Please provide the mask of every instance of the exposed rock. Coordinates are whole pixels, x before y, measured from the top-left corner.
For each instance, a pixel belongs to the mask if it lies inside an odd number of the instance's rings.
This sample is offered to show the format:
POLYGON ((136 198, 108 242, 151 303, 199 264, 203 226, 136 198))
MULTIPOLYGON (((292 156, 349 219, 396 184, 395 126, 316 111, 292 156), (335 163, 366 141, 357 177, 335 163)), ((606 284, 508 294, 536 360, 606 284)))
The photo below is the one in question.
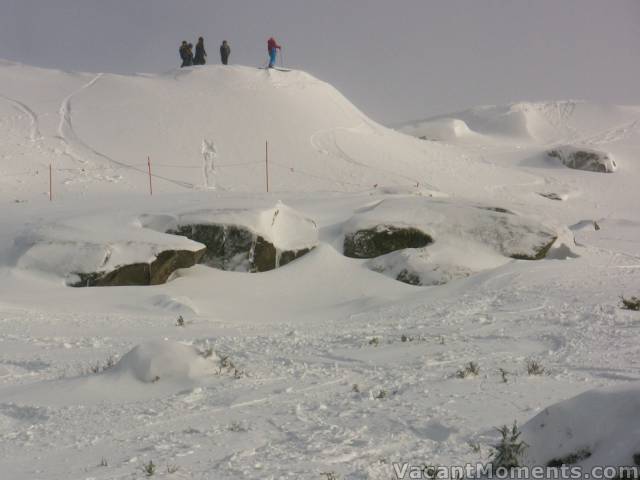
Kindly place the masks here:
POLYGON ((558 159, 566 166, 570 168, 594 172, 609 173, 616 171, 617 165, 612 156, 608 153, 593 149, 565 145, 554 148, 546 153, 549 157, 558 159))
POLYGON ((398 250, 409 248, 421 248, 433 242, 433 239, 427 234, 422 231, 412 227, 398 227, 391 225, 385 225, 381 224, 372 228, 359 230, 345 235, 343 250, 345 256, 353 258, 361 258, 363 259, 372 258, 398 250))
POLYGON ((247 228, 237 225, 215 224, 180 225, 176 230, 170 230, 166 233, 184 236, 205 245, 207 249, 200 262, 209 266, 225 270, 253 272, 262 272, 272 270, 288 263, 309 252, 312 248, 304 248, 297 250, 288 250, 280 251, 270 242, 260 235, 256 234, 247 228))
POLYGON ((197 251, 181 250, 166 250, 158 254, 155 260, 150 263, 136 263, 117 267, 109 271, 85 273, 73 273, 74 281, 68 281, 69 285, 74 287, 107 286, 154 285, 165 283, 171 274, 177 269, 190 267, 197 264, 205 252, 205 248, 197 251))
POLYGON ((478 208, 484 210, 513 215, 515 214, 509 210, 506 209, 501 207, 481 206, 480 206, 476 208, 478 208))
POLYGON ((564 199, 563 197, 553 192, 548 192, 546 193, 537 193, 541 196, 551 200, 559 201, 563 201, 564 199))

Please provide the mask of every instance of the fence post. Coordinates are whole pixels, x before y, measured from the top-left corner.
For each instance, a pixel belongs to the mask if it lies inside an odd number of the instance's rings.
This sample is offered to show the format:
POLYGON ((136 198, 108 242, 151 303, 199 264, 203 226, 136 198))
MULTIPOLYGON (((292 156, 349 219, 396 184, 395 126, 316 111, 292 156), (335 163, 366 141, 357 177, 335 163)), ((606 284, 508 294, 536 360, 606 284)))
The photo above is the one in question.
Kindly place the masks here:
POLYGON ((151 197, 153 195, 152 184, 152 180, 151 167, 150 158, 148 155, 148 165, 149 183, 150 193, 151 197))
POLYGON ((51 202, 52 200, 52 165, 50 162, 49 169, 49 198, 51 202))
POLYGON ((268 157, 268 139, 265 143, 265 163, 266 183, 266 188, 267 194, 269 191, 269 178, 268 157))

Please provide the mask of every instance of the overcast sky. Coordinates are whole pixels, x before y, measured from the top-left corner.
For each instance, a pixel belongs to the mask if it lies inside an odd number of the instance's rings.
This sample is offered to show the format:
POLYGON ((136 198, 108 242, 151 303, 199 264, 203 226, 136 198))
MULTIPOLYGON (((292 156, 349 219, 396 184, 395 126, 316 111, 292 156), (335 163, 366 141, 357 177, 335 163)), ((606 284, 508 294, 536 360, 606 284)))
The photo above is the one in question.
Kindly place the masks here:
POLYGON ((218 45, 226 38, 232 47, 231 63, 260 66, 266 59, 266 39, 272 34, 284 46, 284 64, 310 72, 337 87, 354 103, 377 121, 389 124, 463 109, 471 106, 525 100, 583 99, 608 102, 640 104, 640 0, 228 0, 0 0, 0 58, 46 67, 97 72, 162 72, 179 65, 177 48, 182 39, 194 42, 202 34, 209 52, 209 61, 218 63, 218 45))

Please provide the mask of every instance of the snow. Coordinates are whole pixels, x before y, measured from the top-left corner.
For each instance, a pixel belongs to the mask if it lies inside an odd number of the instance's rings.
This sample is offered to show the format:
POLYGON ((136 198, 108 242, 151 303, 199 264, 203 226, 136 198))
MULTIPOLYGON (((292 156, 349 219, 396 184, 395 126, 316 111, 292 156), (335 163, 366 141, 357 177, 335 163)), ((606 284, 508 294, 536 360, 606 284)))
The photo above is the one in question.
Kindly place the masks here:
POLYGON ((640 405, 640 382, 628 382, 627 384, 591 390, 575 397, 549 406, 523 426, 523 438, 530 446, 527 452, 527 463, 534 465, 545 464, 551 460, 586 451, 590 454, 576 463, 586 469, 600 465, 619 465, 634 466, 634 454, 637 458, 640 453, 637 443, 640 433, 640 420, 637 415, 640 405))
POLYGON ((316 479, 327 473, 349 480, 394 478, 392 463, 451 465, 489 461, 490 445, 497 443, 496 427, 517 421, 529 446, 524 463, 534 465, 588 446, 593 454, 580 465, 629 463, 635 451, 640 316, 621 307, 620 298, 640 295, 640 195, 640 106, 602 105, 579 101, 522 102, 504 106, 479 107, 391 130, 369 119, 331 86, 304 72, 268 71, 239 66, 210 66, 131 76, 61 72, 0 61, 0 322, 0 471, 9 479, 143 478, 141 466, 153 460, 161 478, 281 478, 316 479), (283 250, 315 247, 309 253, 277 269, 256 274, 220 270, 201 265, 177 270, 161 285, 78 288, 65 286, 70 274, 153 260, 163 249, 199 250, 202 244, 166 232, 181 224, 241 225, 283 250), (424 248, 397 251, 372 259, 347 258, 342 252, 346 233, 388 224, 421 229, 435 240, 424 248), (561 144, 593 149, 614 157, 618 171, 608 176, 572 169, 548 159, 547 152, 561 144), (558 236, 545 259, 527 262, 509 257, 558 236), (455 373, 471 360, 479 364, 480 375, 461 379, 455 373), (425 287, 395 280, 403 269, 414 271, 425 287), (532 358, 544 365, 545 375, 527 375, 526 362, 532 358), (53 175, 53 199, 49 202, 49 165, 53 175), (153 195, 149 192, 148 157, 151 164, 153 195), (269 193, 265 189, 268 151, 269 193))

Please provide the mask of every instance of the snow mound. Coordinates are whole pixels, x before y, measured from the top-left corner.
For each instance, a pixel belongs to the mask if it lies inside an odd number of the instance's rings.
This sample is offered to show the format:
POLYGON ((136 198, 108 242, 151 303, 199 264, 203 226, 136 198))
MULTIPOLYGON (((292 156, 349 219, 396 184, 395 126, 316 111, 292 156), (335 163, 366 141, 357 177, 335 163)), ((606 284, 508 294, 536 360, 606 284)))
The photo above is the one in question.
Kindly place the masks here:
MULTIPOLYGON (((359 231, 375 229, 382 225, 390 225, 396 227, 414 228, 429 235, 433 239, 434 244, 441 243, 459 247, 461 252, 477 250, 483 252, 490 250, 502 256, 517 258, 541 258, 557 237, 556 232, 532 219, 519 216, 501 208, 481 206, 457 201, 447 201, 418 197, 410 198, 389 198, 382 201, 375 206, 353 216, 345 225, 343 231, 346 237, 359 231)), ((494 263, 496 255, 492 255, 488 262, 482 262, 485 266, 494 263)))
POLYGON ((586 468, 599 465, 630 466, 635 464, 634 459, 640 455, 640 446, 637 441, 640 436, 640 382, 633 382, 626 385, 590 390, 575 397, 549 406, 522 427, 522 438, 529 446, 526 452, 525 462, 530 465, 547 465, 550 461, 565 459, 570 456, 575 456, 576 464, 586 468))
POLYGON ((176 313, 198 314, 199 312, 198 308, 190 298, 186 296, 174 296, 163 294, 150 297, 150 303, 160 309, 176 313))
POLYGON ((108 377, 129 377, 144 383, 154 383, 160 381, 180 381, 196 380, 216 373, 216 363, 220 359, 213 353, 206 358, 194 347, 171 341, 151 341, 137 346, 123 356, 117 364, 104 374, 108 377))
POLYGON ((612 155, 608 153, 595 149, 570 145, 563 145, 554 148, 546 153, 550 157, 559 159, 565 166, 574 169, 605 173, 611 173, 617 171, 617 165, 612 155))
MULTIPOLYGON (((638 108, 634 106, 622 106, 598 104, 583 101, 565 100, 566 101, 522 102, 497 106, 481 106, 404 125, 399 130, 414 136, 428 135, 429 128, 448 126, 451 132, 456 134, 454 126, 462 133, 469 134, 462 125, 472 132, 504 139, 510 138, 517 141, 531 141, 547 143, 571 140, 580 140, 596 143, 616 141, 632 133, 638 124, 639 114, 638 108), (602 125, 609 125, 608 130, 602 130, 602 125), (452 119, 462 123, 453 124, 452 119)), ((450 135, 448 140, 456 140, 456 135, 450 135)))
POLYGON ((418 122, 409 125, 403 126, 400 130, 405 133, 426 140, 449 141, 460 139, 466 137, 474 136, 474 133, 463 120, 452 118, 442 118, 429 121, 418 122))
POLYGON ((45 275, 65 278, 70 285, 77 281, 80 274, 109 273, 125 265, 151 264, 165 251, 199 252, 203 249, 203 245, 185 238, 161 234, 155 231, 143 228, 132 218, 124 218, 118 215, 81 215, 44 224, 29 225, 14 240, 14 253, 11 257, 15 258, 17 267, 24 270, 35 271, 45 275))
MULTIPOLYGON (((431 249, 404 249, 374 258, 365 263, 368 268, 405 283, 418 286, 442 285, 454 280, 467 277, 474 272, 466 266, 448 262, 432 257, 431 249)), ((459 261, 456 263, 465 263, 459 261)))

